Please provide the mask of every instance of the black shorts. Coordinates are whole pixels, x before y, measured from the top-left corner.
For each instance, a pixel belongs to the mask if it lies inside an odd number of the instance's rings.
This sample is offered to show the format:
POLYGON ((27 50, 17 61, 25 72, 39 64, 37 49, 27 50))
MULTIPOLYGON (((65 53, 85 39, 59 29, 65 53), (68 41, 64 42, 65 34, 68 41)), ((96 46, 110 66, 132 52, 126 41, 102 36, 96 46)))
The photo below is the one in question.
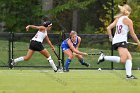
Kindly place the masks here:
POLYGON ((117 48, 120 47, 127 48, 128 46, 127 42, 123 41, 125 42, 120 42, 113 45, 113 49, 115 50, 119 49, 117 48))
POLYGON ((44 48, 41 42, 36 41, 32 40, 31 41, 29 47, 29 49, 36 51, 40 51, 44 50, 44 48))

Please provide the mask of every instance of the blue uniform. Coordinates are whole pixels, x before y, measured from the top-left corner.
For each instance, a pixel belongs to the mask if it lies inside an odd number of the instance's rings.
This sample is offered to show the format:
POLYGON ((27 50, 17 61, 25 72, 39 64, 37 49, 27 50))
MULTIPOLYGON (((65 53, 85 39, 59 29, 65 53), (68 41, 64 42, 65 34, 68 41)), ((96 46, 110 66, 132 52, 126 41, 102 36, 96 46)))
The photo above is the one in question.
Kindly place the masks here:
POLYGON ((69 39, 70 39, 73 44, 74 48, 75 46, 75 49, 78 44, 78 36, 76 39, 76 43, 73 42, 71 38, 68 38, 62 42, 61 47, 64 52, 66 50, 71 48, 69 46, 67 42, 69 39))
MULTIPOLYGON (((76 48, 78 44, 78 37, 77 35, 76 42, 76 43, 73 42, 71 38, 68 38, 62 42, 61 47, 63 51, 63 52, 68 49, 70 49, 69 45, 68 45, 67 41, 70 39, 74 47, 76 48)), ((65 63, 65 71, 69 72, 67 71, 69 71, 69 66, 71 62, 71 59, 68 58, 65 63)), ((79 59, 79 62, 83 65, 87 66, 88 68, 89 64, 87 63, 85 63, 83 58, 79 59)))

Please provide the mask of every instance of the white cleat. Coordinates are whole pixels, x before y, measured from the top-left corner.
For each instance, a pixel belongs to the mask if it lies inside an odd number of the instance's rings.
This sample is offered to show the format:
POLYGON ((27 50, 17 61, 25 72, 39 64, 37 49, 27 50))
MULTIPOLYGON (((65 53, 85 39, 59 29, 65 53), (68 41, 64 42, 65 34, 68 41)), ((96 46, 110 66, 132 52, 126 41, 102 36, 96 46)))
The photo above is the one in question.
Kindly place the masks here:
POLYGON ((15 64, 14 59, 10 59, 10 69, 12 69, 15 64))
POLYGON ((12 62, 11 63, 12 66, 15 66, 16 62, 15 64, 14 59, 11 59, 12 62))
POLYGON ((101 53, 98 59, 97 65, 98 64, 99 64, 104 61, 104 55, 105 54, 101 53))
POLYGON ((126 75, 126 79, 139 79, 133 75, 130 76, 126 75))

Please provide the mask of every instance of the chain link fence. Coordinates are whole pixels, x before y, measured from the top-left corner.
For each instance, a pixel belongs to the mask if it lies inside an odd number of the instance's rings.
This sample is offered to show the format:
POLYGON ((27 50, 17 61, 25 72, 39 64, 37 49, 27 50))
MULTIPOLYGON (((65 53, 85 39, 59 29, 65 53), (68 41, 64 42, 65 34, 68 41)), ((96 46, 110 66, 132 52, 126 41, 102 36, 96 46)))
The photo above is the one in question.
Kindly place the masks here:
POLYGON ((10 44, 9 46, 10 33, 3 32, 1 33, 0 34, 0 67, 8 67, 9 57, 10 57, 9 52, 9 48, 10 44))
MULTIPOLYGON (((15 58, 26 55, 29 45, 31 38, 36 34, 34 33, 0 33, 0 44, 1 42, 0 49, 0 66, 3 67, 8 67, 9 65, 8 63, 10 58, 15 58)), ((118 55, 118 53, 117 51, 112 51, 111 48, 111 42, 108 41, 108 36, 106 35, 100 35, 82 34, 78 34, 82 39, 81 44, 79 48, 79 50, 84 52, 91 53, 98 53, 101 51, 103 51, 105 55, 111 55, 112 53, 113 52, 113 55, 118 55)), ((113 64, 109 62, 105 62, 99 65, 97 65, 97 62, 99 55, 91 55, 87 56, 84 56, 84 61, 90 63, 90 67, 87 68, 80 64, 80 63, 76 57, 75 56, 70 65, 71 70, 72 69, 95 69, 99 68, 110 69, 124 69, 124 65, 120 64, 113 64)), ((50 66, 46 58, 38 52, 35 52, 32 57, 29 61, 19 62, 20 63, 15 66, 17 67, 50 67, 50 66)), ((67 58, 67 56, 63 54, 61 49, 60 46, 63 39, 65 38, 65 39, 69 37, 69 34, 65 33, 65 34, 60 33, 62 34, 48 34, 49 37, 52 42, 53 45, 55 46, 56 52, 62 60, 63 66, 67 58)), ((133 69, 139 69, 140 65, 139 60, 140 52, 135 45, 129 45, 128 48, 130 51, 132 55, 133 59, 133 69)), ((55 54, 51 49, 49 45, 44 41, 43 46, 48 50, 52 57, 55 63, 55 64, 60 65, 58 61, 58 59, 55 54)), ((132 42, 133 42, 130 36, 129 37, 129 41, 132 42)), ((140 35, 137 36, 140 37, 140 35)))

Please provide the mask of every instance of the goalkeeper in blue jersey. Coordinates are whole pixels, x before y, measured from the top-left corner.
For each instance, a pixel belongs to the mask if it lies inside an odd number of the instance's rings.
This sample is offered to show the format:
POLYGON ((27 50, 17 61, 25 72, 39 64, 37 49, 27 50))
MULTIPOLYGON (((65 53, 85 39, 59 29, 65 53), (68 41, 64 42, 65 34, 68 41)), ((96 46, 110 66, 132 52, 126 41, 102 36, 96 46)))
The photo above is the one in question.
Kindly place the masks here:
POLYGON ((65 53, 68 57, 65 63, 65 70, 63 71, 68 72, 69 72, 69 66, 71 62, 71 61, 74 57, 75 56, 76 56, 81 64, 87 66, 85 67, 89 67, 90 64, 89 64, 85 62, 84 61, 82 54, 83 55, 89 55, 86 53, 82 52, 78 50, 81 40, 81 39, 78 35, 77 37, 77 32, 73 31, 70 32, 70 37, 63 41, 61 45, 62 51, 63 49, 64 55, 65 53))

